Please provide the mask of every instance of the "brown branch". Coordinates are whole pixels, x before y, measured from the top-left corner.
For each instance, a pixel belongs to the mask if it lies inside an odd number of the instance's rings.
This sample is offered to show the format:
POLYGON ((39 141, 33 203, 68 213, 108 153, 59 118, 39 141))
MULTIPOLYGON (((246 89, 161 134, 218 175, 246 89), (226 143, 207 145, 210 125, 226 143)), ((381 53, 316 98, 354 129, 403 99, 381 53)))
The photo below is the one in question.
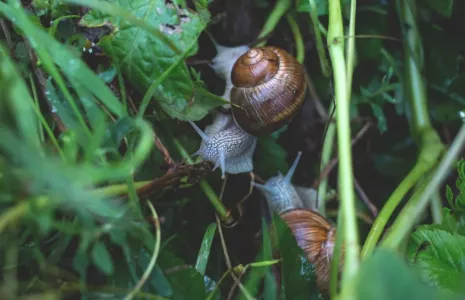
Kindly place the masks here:
POLYGON ((364 191, 356 177, 354 175, 354 180, 355 186, 358 192, 361 199, 368 208, 374 217, 376 217, 378 214, 378 210, 376 207, 370 200, 364 191))
MULTIPOLYGON (((190 165, 184 163, 171 165, 166 174, 161 177, 154 179, 145 185, 141 187, 137 188, 136 192, 139 198, 146 198, 152 195, 157 192, 161 191, 167 188, 174 188, 174 189, 178 187, 182 178, 187 177, 187 183, 194 184, 199 182, 207 175, 211 172, 213 167, 213 163, 206 161, 204 161, 199 163, 190 165)), ((121 197, 127 199, 128 195, 126 194, 121 197)))

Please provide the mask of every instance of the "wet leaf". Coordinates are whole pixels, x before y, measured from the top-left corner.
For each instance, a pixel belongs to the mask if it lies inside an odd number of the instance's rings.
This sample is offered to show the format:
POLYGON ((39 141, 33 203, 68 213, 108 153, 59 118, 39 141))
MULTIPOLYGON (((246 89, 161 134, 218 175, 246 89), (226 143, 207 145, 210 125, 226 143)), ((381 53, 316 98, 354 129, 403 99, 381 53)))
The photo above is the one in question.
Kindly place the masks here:
POLYGON ((98 27, 109 24, 114 30, 111 34, 103 37, 98 44, 121 68, 127 78, 140 92, 145 93, 149 86, 156 80, 164 79, 157 87, 154 97, 168 115, 172 117, 184 120, 198 120, 203 118, 211 108, 223 105, 222 101, 205 91, 198 82, 192 80, 191 75, 183 59, 196 53, 198 48, 197 39, 199 35, 205 27, 208 20, 204 20, 205 11, 197 12, 186 8, 185 1, 177 1, 177 5, 163 0, 105 0, 111 4, 118 5, 130 12, 135 16, 142 19, 156 29, 159 34, 155 35, 141 28, 127 23, 124 19, 107 14, 94 9, 84 16, 80 23, 84 27, 98 27), (169 69, 176 64, 169 74, 169 69))

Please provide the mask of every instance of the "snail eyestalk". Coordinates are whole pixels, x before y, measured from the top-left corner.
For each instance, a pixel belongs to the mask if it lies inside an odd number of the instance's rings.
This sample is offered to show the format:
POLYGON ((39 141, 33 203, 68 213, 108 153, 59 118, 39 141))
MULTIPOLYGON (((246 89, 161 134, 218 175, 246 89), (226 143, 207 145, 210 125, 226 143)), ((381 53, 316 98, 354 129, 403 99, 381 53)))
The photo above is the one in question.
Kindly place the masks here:
POLYGON ((188 121, 194 129, 199 135, 201 137, 203 141, 208 142, 212 139, 207 135, 193 122, 189 120, 188 121))
POLYGON ((288 183, 291 183, 291 180, 294 174, 301 157, 302 153, 303 152, 299 151, 296 158, 295 159, 292 165, 288 171, 289 172, 285 175, 284 180, 285 181, 288 183))

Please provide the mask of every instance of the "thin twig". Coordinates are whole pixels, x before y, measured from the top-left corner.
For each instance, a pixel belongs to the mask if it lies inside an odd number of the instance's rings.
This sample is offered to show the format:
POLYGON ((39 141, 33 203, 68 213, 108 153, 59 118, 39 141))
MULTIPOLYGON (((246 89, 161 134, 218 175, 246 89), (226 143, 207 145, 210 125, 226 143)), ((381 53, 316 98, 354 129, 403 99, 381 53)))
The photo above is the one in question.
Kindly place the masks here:
POLYGON ((356 177, 354 175, 354 180, 355 186, 358 192, 361 199, 365 204, 368 208, 373 216, 374 217, 376 217, 378 213, 378 210, 375 205, 371 202, 369 198, 364 191, 356 177))
POLYGON ((235 281, 228 294, 227 300, 228 300, 232 299, 234 292, 237 287, 240 283, 240 281, 247 270, 250 266, 251 265, 246 265, 235 281))
MULTIPOLYGON (((321 181, 328 176, 331 171, 336 165, 338 161, 339 157, 336 155, 327 165, 323 171, 320 174, 319 178, 313 182, 312 186, 313 188, 317 188, 321 181)), ((352 139, 351 145, 352 147, 365 135, 368 130, 373 124, 369 122, 364 125, 364 126, 357 134, 353 140, 352 139)))

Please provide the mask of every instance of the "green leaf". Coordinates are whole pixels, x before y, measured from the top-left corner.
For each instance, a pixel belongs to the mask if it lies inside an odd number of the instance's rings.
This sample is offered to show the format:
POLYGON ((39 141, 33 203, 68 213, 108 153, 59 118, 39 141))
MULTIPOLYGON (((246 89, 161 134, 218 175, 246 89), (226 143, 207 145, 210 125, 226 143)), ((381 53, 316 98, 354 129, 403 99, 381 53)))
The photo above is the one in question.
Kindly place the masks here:
POLYGON ((278 214, 274 214, 273 221, 276 227, 278 248, 281 257, 282 279, 282 290, 283 294, 281 299, 323 299, 316 286, 316 275, 314 267, 306 258, 302 250, 298 245, 290 229, 278 214))
POLYGON ((94 245, 92 249, 92 255, 93 263, 102 271, 108 275, 112 274, 114 269, 114 267, 111 256, 106 247, 104 243, 100 241, 97 241, 94 245))
POLYGON ((203 275, 205 275, 205 272, 209 257, 212 244, 216 232, 217 224, 213 223, 208 226, 203 238, 200 250, 198 255, 197 260, 195 267, 198 272, 203 275))
POLYGON ((190 266, 185 268, 185 262, 181 259, 173 254, 165 250, 162 250, 159 255, 158 260, 159 265, 163 270, 171 285, 173 292, 173 294, 170 299, 175 300, 187 299, 192 300, 200 299, 202 300, 206 299, 206 294, 204 282, 201 274, 194 268, 190 266))
POLYGON ((353 298, 360 300, 389 300, 393 299, 400 300, 432 300, 461 299, 460 297, 451 295, 451 294, 433 287, 428 286, 420 281, 413 270, 409 268, 400 255, 390 250, 381 249, 375 251, 373 255, 362 263, 356 283, 356 291, 357 295, 353 298))
POLYGON ((433 9, 438 13, 446 17, 450 18, 452 13, 453 4, 453 0, 424 0, 419 2, 419 4, 421 3, 424 5, 428 6, 433 9))
POLYGON ((22 7, 18 5, 15 10, 10 6, 0 2, 0 11, 17 26, 22 30, 29 40, 31 45, 37 53, 39 57, 43 62, 46 69, 50 72, 52 76, 56 75, 55 80, 61 79, 54 65, 48 62, 54 61, 68 78, 71 84, 78 84, 90 92, 107 107, 110 111, 118 116, 122 116, 126 114, 121 104, 105 83, 95 74, 89 68, 76 54, 69 50, 67 46, 60 43, 36 24, 30 21, 22 7))
POLYGON ((257 154, 254 163, 254 168, 256 172, 265 178, 268 178, 274 176, 279 172, 286 173, 290 165, 286 162, 287 152, 271 137, 259 137, 258 139, 256 151, 257 154), (273 160, 273 164, 269 163, 273 160))
POLYGON ((16 124, 3 124, 12 127, 16 127, 20 136, 22 136, 28 143, 32 147, 37 147, 40 142, 38 138, 38 119, 34 111, 33 105, 35 105, 27 87, 7 53, 8 53, 0 43, 0 120, 2 123, 13 118, 16 124), (12 114, 8 116, 5 115, 8 110, 12 114))
POLYGON ((196 53, 198 48, 197 41, 198 37, 205 27, 208 21, 197 12, 187 9, 184 1, 176 1, 178 5, 170 4, 163 0, 106 0, 105 2, 120 6, 146 22, 152 27, 157 29, 158 34, 156 35, 138 26, 128 23, 125 19, 93 9, 83 17, 79 24, 88 27, 99 27, 105 24, 112 26, 113 32, 109 35, 103 37, 99 42, 99 46, 120 65, 122 70, 133 86, 143 94, 156 81, 156 88, 154 97, 169 116, 183 120, 201 120, 211 108, 221 106, 224 102, 205 91, 198 83, 193 81, 190 73, 183 59, 196 53), (171 47, 172 44, 182 52, 178 53, 171 47))
POLYGON ((411 234, 411 244, 409 247, 410 260, 414 265, 419 266, 422 280, 433 286, 438 286, 451 291, 460 292, 465 292, 465 260, 465 236, 443 230, 431 228, 427 225, 421 227, 411 234))

